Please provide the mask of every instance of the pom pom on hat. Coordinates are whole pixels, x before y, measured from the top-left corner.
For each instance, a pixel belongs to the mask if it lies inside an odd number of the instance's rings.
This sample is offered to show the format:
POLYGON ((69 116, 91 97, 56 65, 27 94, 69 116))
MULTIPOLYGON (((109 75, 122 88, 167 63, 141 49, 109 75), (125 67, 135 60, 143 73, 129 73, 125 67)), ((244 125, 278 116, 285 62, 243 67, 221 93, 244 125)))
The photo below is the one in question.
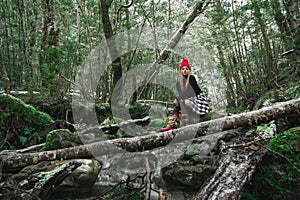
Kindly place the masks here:
POLYGON ((183 58, 183 59, 180 65, 180 70, 185 66, 187 66, 191 71, 191 67, 189 63, 187 58, 183 58))

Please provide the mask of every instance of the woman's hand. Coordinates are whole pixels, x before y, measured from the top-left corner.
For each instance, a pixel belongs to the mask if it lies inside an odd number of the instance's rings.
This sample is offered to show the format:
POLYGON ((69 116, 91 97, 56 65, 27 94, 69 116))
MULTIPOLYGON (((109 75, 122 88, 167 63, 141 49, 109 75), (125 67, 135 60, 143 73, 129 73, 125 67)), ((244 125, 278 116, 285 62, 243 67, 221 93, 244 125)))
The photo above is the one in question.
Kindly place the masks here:
POLYGON ((191 107, 191 103, 190 100, 186 99, 185 98, 184 102, 187 107, 191 107))

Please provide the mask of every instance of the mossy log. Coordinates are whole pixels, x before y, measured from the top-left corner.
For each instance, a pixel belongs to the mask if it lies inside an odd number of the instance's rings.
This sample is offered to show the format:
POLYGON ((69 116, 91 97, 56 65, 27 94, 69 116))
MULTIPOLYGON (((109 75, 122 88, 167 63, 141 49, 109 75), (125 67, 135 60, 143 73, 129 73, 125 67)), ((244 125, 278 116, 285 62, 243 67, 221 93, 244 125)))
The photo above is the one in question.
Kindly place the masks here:
POLYGON ((211 134, 229 129, 252 125, 268 122, 275 119, 294 114, 299 114, 300 110, 300 99, 296 99, 285 102, 282 102, 275 105, 267 107, 254 111, 233 115, 183 127, 178 129, 165 132, 161 132, 130 138, 123 138, 111 140, 106 140, 74 147, 50 151, 47 151, 35 153, 26 153, 22 154, 18 153, 10 153, 6 154, 1 152, 0 156, 3 167, 3 172, 7 171, 11 171, 22 168, 29 165, 35 164, 42 161, 46 161, 60 159, 87 158, 95 157, 105 155, 112 153, 122 152, 126 151, 131 152, 149 150, 167 145, 171 142, 181 142, 194 137, 198 134, 211 134))
POLYGON ((53 119, 47 114, 39 111, 32 106, 13 96, 8 94, 0 94, 0 120, 1 124, 0 129, 0 143, 1 149, 8 148, 22 148, 30 146, 37 144, 44 139, 46 135, 49 130, 51 124, 54 123, 53 119))

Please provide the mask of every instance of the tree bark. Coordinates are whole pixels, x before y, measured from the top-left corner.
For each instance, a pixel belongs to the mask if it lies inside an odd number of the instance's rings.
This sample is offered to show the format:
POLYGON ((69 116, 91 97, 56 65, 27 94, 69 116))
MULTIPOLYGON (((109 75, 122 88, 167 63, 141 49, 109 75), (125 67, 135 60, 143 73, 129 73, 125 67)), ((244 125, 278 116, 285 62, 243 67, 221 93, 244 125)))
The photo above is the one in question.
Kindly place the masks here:
POLYGON ((287 19, 289 23, 291 30, 292 33, 294 46, 296 55, 295 57, 295 61, 299 62, 300 60, 300 20, 300 16, 299 1, 297 0, 287 0, 285 3, 285 5, 287 13, 287 19))
POLYGON ((111 140, 107 140, 69 148, 33 153, 26 153, 22 154, 3 151, 0 154, 1 162, 3 167, 3 172, 8 171, 15 171, 26 166, 34 164, 43 161, 58 160, 62 159, 64 160, 78 158, 87 158, 96 157, 112 153, 125 152, 123 151, 133 152, 149 150, 167 145, 174 140, 176 142, 181 142, 199 135, 210 134, 234 128, 246 126, 255 125, 293 114, 300 114, 300 98, 297 99, 279 103, 273 106, 265 107, 261 109, 245 113, 238 114, 191 125, 174 130, 165 132, 161 132, 130 138, 122 138, 111 140))
MULTIPOLYGON (((190 198, 189 200, 199 200, 197 199, 206 200, 233 199, 238 199, 241 191, 244 185, 252 176, 256 168, 256 164, 260 161, 267 151, 267 148, 256 147, 259 149, 252 149, 243 147, 242 149, 233 147, 230 148, 223 148, 221 151, 221 157, 219 160, 219 165, 216 171, 213 176, 209 178, 196 195, 190 198)), ((263 145, 266 147, 270 144, 267 142, 263 145)))
MULTIPOLYGON (((103 28, 108 48, 110 56, 112 63, 112 74, 113 72, 112 89, 109 91, 115 91, 114 94, 116 98, 120 95, 119 94, 120 89, 114 89, 117 85, 118 81, 121 79, 122 75, 122 66, 121 61, 114 36, 113 29, 110 21, 109 10, 110 5, 111 7, 112 0, 100 0, 101 4, 101 12, 103 28)), ((118 87, 122 87, 120 86, 118 85, 118 87)))
POLYGON ((42 51, 40 53, 39 61, 42 84, 47 89, 50 85, 49 75, 50 71, 49 72, 50 65, 55 65, 59 63, 58 61, 54 62, 57 57, 54 53, 57 47, 58 43, 59 29, 58 31, 55 25, 54 0, 42 0, 41 3, 42 3, 43 15, 43 24, 42 28, 41 41, 40 43, 42 51))
POLYGON ((285 49, 287 49, 289 50, 291 45, 288 43, 290 43, 290 39, 288 39, 292 37, 290 30, 289 32, 289 27, 287 21, 286 19, 285 21, 285 17, 281 10, 281 6, 279 0, 272 0, 270 1, 273 11, 274 18, 279 29, 281 34, 281 36, 285 45, 285 49))

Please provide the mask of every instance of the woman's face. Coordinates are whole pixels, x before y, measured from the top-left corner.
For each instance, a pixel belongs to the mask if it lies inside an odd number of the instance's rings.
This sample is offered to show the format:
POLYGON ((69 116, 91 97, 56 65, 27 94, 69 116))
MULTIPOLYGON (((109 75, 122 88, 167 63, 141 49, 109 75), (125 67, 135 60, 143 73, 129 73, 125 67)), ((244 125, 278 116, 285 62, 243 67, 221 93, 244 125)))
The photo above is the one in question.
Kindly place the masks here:
POLYGON ((188 75, 189 71, 189 68, 187 66, 183 66, 185 67, 182 67, 181 72, 182 75, 188 75))

